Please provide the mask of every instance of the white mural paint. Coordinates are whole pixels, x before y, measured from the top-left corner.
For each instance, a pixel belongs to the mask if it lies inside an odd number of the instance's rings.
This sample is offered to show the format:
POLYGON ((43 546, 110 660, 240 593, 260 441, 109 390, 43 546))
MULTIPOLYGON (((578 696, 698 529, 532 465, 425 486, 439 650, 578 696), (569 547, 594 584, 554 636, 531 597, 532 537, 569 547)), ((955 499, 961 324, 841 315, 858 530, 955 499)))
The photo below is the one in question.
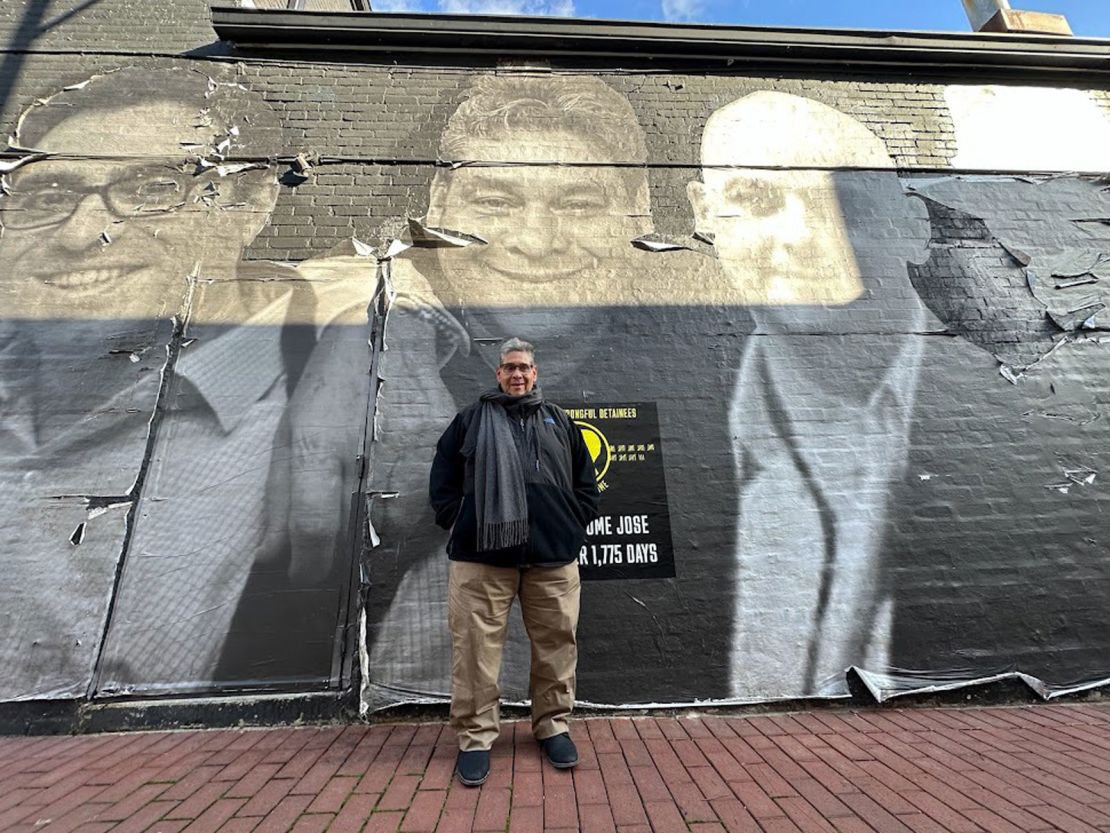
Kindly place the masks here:
POLYGON ((1105 110, 1087 93, 1079 90, 988 85, 946 87, 945 96, 954 124, 958 150, 951 164, 960 169, 1015 171, 1110 171, 1110 121, 1105 110))

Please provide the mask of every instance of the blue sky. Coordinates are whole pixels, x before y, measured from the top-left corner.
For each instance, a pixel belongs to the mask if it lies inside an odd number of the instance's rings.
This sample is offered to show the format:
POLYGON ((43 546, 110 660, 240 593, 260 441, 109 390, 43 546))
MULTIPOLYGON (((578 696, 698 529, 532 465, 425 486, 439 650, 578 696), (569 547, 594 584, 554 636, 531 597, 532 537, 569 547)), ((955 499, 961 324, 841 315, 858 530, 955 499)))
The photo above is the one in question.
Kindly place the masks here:
MULTIPOLYGON (((969 31, 969 25, 960 0, 371 0, 375 11, 428 11, 437 12, 548 15, 632 20, 652 20, 749 25, 969 31)), ((1074 32, 1079 36, 1110 37, 1110 0, 1010 0, 1013 8, 1060 13, 1067 16, 1074 32)))

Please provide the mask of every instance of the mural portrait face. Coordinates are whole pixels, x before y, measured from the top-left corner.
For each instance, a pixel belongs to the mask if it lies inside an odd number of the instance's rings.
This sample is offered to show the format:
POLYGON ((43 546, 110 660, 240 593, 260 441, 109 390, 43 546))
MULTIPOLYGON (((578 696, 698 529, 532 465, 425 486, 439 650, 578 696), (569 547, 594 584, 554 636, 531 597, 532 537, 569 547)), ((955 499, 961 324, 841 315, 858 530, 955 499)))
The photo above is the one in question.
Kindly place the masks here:
POLYGON ((265 223, 276 196, 276 183, 267 171, 251 171, 221 179, 213 172, 194 173, 197 163, 185 161, 186 149, 203 156, 232 125, 218 123, 206 109, 201 86, 193 100, 140 100, 128 105, 127 88, 146 89, 153 83, 148 75, 124 71, 92 79, 88 89, 105 85, 124 90, 107 110, 80 106, 84 90, 61 93, 23 115, 17 136, 19 145, 70 157, 29 162, 9 176, 9 192, 0 203, 3 228, 2 248, 14 286, 7 287, 22 315, 38 318, 143 318, 169 315, 180 305, 190 275, 229 277, 246 246, 265 223))
POLYGON ((452 117, 442 141, 441 157, 481 162, 440 173, 431 184, 428 223, 478 235, 487 243, 442 253, 440 260, 445 294, 452 303, 489 307, 565 306, 571 294, 581 294, 594 303, 604 303, 621 290, 599 276, 613 274, 630 251, 629 241, 651 229, 644 172, 606 164, 643 160, 646 154, 640 129, 626 101, 596 79, 483 79, 452 117))
POLYGON ((820 171, 728 171, 711 168, 705 172, 704 207, 710 218, 701 227, 713 234, 715 249, 726 273, 743 288, 745 302, 756 304, 843 304, 858 298, 863 289, 842 218, 831 174, 820 171))
POLYGON ((875 248, 867 244, 868 236, 894 238, 888 230, 910 212, 921 218, 922 210, 909 208, 882 141, 853 118, 812 100, 775 92, 756 92, 717 110, 707 122, 702 141, 703 182, 693 182, 687 187, 699 231, 711 234, 722 268, 748 305, 845 305, 863 296, 865 269, 857 255, 863 249, 906 260, 920 259, 928 231, 919 222, 908 237, 916 237, 913 254, 892 239, 875 248))

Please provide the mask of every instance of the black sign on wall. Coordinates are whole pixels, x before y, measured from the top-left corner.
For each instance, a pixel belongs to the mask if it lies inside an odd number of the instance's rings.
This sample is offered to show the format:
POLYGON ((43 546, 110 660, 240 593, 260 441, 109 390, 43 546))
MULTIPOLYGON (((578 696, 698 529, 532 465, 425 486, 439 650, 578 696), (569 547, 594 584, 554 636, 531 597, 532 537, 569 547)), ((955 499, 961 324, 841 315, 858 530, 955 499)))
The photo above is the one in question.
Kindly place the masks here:
POLYGON ((565 409, 581 430, 594 461, 601 498, 601 516, 589 526, 587 540, 580 553, 579 562, 582 578, 586 580, 655 578, 673 577, 675 572, 668 503, 657 411, 654 403, 623 403, 570 407, 565 409))

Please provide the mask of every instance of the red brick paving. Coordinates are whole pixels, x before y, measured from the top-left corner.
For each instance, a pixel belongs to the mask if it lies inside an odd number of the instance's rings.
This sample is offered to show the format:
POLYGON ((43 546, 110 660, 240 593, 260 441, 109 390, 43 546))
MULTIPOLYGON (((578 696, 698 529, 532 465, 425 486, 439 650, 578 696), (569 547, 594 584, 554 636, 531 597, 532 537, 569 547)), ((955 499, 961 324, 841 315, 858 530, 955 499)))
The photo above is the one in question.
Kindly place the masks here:
POLYGON ((832 711, 746 717, 701 716, 586 719, 573 724, 583 763, 571 773, 545 765, 525 723, 508 723, 493 751, 493 774, 482 789, 463 788, 451 779, 455 752, 451 735, 441 724, 161 732, 69 737, 0 738, 0 833, 563 833, 1042 833, 1110 833, 1110 705, 1072 704, 995 708, 832 711))

